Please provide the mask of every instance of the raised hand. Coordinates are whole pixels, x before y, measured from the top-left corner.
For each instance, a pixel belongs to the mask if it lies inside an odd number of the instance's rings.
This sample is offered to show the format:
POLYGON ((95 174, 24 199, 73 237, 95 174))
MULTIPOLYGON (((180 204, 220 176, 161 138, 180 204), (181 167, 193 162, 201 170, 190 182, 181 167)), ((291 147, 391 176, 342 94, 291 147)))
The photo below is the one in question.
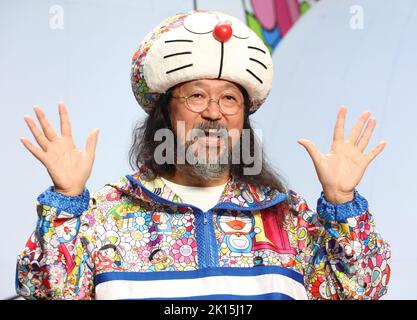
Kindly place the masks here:
POLYGON ((370 119, 371 112, 363 112, 358 119, 347 139, 344 136, 344 128, 346 115, 347 111, 345 107, 341 107, 338 113, 334 133, 333 141, 330 152, 326 154, 322 154, 314 144, 314 143, 306 139, 299 139, 298 143, 304 146, 312 159, 326 199, 330 202, 335 204, 346 202, 353 200, 354 194, 354 190, 362 178, 368 165, 382 152, 386 145, 382 140, 370 153, 366 154, 364 152, 371 138, 374 129, 376 125, 376 119, 370 119), (361 133, 364 127, 365 128, 362 134, 361 133))
POLYGON ((33 108, 41 126, 42 131, 38 128, 33 119, 29 116, 25 114, 24 119, 38 144, 39 147, 35 146, 26 138, 20 138, 23 144, 46 168, 53 182, 55 191, 68 196, 75 196, 80 195, 83 191, 87 181, 91 174, 93 164, 95 156, 95 151, 98 137, 99 129, 94 129, 89 133, 85 147, 85 149, 78 149, 74 143, 67 109, 64 103, 58 103, 59 110, 61 131, 61 135, 57 135, 42 109, 38 105, 33 108))

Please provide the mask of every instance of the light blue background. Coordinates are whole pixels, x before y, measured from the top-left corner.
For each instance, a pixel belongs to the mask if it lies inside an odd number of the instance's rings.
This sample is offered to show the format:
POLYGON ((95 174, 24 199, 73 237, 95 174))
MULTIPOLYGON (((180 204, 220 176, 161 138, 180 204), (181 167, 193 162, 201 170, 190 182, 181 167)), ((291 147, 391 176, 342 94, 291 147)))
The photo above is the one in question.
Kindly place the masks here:
MULTIPOLYGON (((312 164, 303 148, 296 143, 297 138, 305 137, 314 141, 322 151, 327 151, 330 145, 335 117, 339 105, 345 104, 349 109, 347 128, 351 127, 359 113, 366 108, 380 121, 371 146, 382 140, 388 141, 388 148, 370 167, 358 189, 369 201, 379 230, 392 246, 392 277, 386 299, 417 299, 415 273, 417 269, 417 255, 414 244, 417 189, 415 165, 417 161, 416 135, 417 95, 417 0, 323 0, 294 26, 274 54, 275 74, 273 88, 268 101, 253 117, 256 127, 263 129, 263 139, 267 153, 295 190, 303 195, 314 208, 321 189, 312 164), (351 5, 362 5, 364 12, 364 30, 350 29, 351 5)), ((20 143, 20 136, 32 137, 22 118, 26 114, 34 115, 32 105, 40 104, 58 129, 57 101, 65 101, 69 109, 77 145, 83 148, 88 131, 95 127, 101 128, 94 169, 88 184, 89 189, 94 191, 130 172, 127 155, 134 123, 145 115, 136 103, 131 92, 129 78, 131 57, 144 35, 166 17, 178 12, 192 9, 192 0, 147 1, 135 0, 10 1, 0 0, 0 102, 2 121, 0 128, 1 155, 0 164, 2 209, 1 218, 0 299, 13 295, 16 258, 36 224, 35 198, 51 184, 47 171, 20 143), (64 10, 64 30, 52 30, 49 25, 51 5, 60 5, 64 10)), ((198 1, 199 8, 220 10, 244 19, 240 0, 219 1, 198 1)))

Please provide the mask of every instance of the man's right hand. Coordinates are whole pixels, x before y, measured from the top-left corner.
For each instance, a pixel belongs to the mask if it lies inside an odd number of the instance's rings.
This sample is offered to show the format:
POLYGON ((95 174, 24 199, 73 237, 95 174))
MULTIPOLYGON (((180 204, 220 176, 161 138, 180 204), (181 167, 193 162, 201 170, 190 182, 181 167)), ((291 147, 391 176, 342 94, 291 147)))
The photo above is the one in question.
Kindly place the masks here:
POLYGON ((53 182, 55 191, 68 196, 79 196, 83 191, 87 181, 91 174, 95 156, 95 152, 99 130, 98 128, 92 130, 89 134, 87 138, 85 149, 78 149, 73 140, 71 129, 71 125, 66 107, 64 103, 58 103, 59 110, 61 131, 61 135, 57 135, 42 109, 38 106, 33 107, 42 129, 41 131, 30 116, 25 115, 24 119, 38 144, 40 147, 35 146, 26 138, 20 138, 23 144, 46 168, 53 182))

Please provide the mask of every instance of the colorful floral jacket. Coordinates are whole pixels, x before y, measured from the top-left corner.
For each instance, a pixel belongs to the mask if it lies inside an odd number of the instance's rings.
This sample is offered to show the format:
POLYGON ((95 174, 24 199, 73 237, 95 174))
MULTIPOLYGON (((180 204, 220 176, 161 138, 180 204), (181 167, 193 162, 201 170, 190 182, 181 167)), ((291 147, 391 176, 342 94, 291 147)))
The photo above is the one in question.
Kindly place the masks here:
POLYGON ((353 202, 336 205, 329 204, 322 195, 318 201, 317 212, 310 210, 306 202, 295 192, 280 193, 268 187, 257 187, 230 178, 217 205, 207 212, 185 203, 159 178, 150 180, 147 169, 143 168, 138 172, 124 177, 117 183, 107 185, 91 197, 87 188, 80 196, 69 197, 53 192, 52 186, 37 198, 38 222, 23 251, 18 258, 16 278, 17 294, 30 299, 230 299, 377 299, 386 293, 390 274, 390 246, 376 233, 374 222, 366 200, 356 192, 353 202))

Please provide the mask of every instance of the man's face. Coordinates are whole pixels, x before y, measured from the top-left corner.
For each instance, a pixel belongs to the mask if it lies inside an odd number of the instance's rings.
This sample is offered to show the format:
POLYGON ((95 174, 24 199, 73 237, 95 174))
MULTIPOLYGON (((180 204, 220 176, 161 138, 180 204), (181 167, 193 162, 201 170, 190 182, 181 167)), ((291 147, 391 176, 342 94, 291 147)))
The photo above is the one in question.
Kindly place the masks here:
MULTIPOLYGON (((176 87, 173 91, 173 97, 204 97, 212 99, 205 110, 198 112, 193 111, 187 106, 185 98, 172 98, 170 104, 170 115, 173 128, 177 135, 178 143, 183 143, 184 139, 181 135, 181 130, 177 130, 180 122, 184 125, 185 140, 185 148, 192 147, 193 152, 198 155, 205 154, 207 162, 213 161, 213 158, 219 159, 226 152, 230 153, 232 145, 236 143, 242 132, 244 120, 244 97, 239 87, 235 84, 229 81, 214 79, 201 79, 187 82, 176 87), (235 100, 241 105, 233 115, 223 114, 219 104, 219 99, 223 101, 224 105, 235 100), (222 139, 220 132, 234 136, 230 142, 230 136, 222 139), (196 129, 200 132, 209 131, 204 135, 195 135, 196 129), (194 138, 189 141, 190 137, 194 138)), ((220 166, 215 168, 217 171, 221 170, 220 166)), ((212 169, 216 167, 211 166, 212 169)))

